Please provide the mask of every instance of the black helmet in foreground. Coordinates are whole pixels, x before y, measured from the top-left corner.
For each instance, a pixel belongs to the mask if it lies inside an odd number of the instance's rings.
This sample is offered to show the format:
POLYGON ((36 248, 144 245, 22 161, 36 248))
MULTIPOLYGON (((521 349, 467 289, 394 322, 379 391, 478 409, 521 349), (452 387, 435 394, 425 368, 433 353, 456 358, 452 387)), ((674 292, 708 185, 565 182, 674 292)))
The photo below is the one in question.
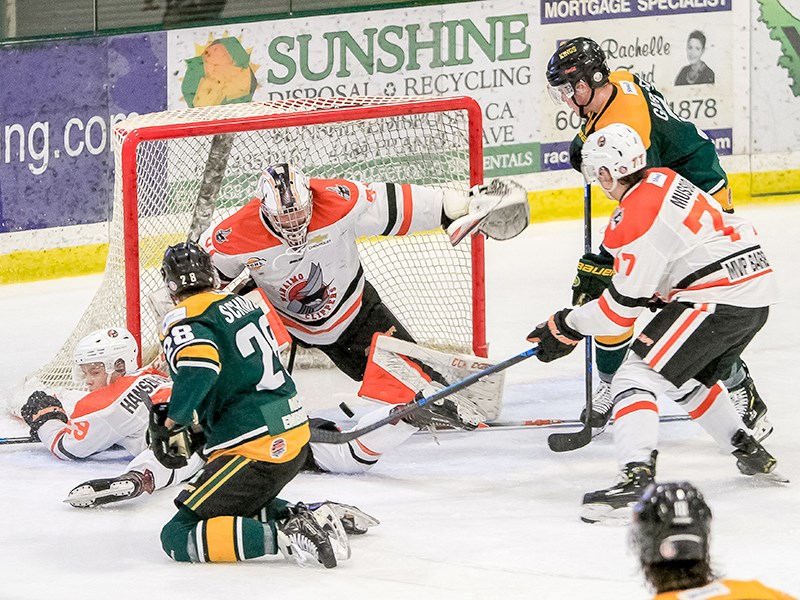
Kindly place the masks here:
POLYGON ((171 296, 175 298, 215 288, 217 282, 215 269, 207 252, 195 242, 186 241, 167 248, 162 262, 161 273, 166 286, 171 296))

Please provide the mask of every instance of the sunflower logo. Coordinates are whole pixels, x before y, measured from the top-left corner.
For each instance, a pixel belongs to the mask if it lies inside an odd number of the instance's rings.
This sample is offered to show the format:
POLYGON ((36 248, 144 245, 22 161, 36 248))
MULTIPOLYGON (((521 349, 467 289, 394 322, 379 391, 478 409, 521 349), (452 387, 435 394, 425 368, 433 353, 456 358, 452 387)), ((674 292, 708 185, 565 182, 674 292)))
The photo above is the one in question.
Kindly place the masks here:
POLYGON ((239 39, 225 34, 222 38, 216 39, 210 35, 206 46, 196 45, 196 56, 186 60, 186 69, 181 88, 187 107, 198 107, 250 102, 258 85, 255 74, 259 66, 249 61, 253 49, 246 50, 239 39))

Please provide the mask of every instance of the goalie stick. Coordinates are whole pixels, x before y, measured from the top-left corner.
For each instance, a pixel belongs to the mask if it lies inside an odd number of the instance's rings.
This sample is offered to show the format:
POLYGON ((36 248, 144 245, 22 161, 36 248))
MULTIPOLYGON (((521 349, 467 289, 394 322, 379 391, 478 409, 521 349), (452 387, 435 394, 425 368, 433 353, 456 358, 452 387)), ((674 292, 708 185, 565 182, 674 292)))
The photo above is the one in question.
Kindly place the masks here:
POLYGON ((390 415, 361 428, 346 432, 312 429, 311 442, 335 444, 344 444, 383 426, 401 419, 425 405, 442 399, 477 382, 482 378, 510 367, 535 355, 538 350, 536 346, 519 354, 502 361, 452 384, 427 397, 417 399, 390 415))
MULTIPOLYGON (((585 344, 585 422, 580 430, 572 432, 554 433, 548 437, 548 445, 553 452, 562 452, 575 450, 585 446, 591 441, 592 437, 591 417, 593 388, 592 383, 593 372, 592 337, 585 337, 585 344)), ((592 248, 591 219, 592 212, 591 201, 591 187, 589 183, 584 183, 584 253, 590 253, 592 248)))

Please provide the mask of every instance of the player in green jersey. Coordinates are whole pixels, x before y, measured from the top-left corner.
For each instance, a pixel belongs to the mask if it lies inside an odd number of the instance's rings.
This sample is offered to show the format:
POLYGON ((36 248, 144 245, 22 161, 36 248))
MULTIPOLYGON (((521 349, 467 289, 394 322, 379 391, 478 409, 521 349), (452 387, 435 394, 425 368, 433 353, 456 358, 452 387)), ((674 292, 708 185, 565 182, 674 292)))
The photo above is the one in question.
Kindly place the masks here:
POLYGON ((294 382, 279 361, 276 343, 263 311, 247 298, 213 291, 218 282, 209 255, 197 243, 187 242, 168 247, 162 263, 162 276, 176 306, 164 318, 160 334, 173 385, 170 402, 153 408, 149 430, 151 448, 164 466, 175 468, 203 445, 208 461, 176 498, 177 514, 162 528, 161 539, 165 552, 176 561, 211 562, 237 561, 280 552, 301 564, 321 564, 327 568, 336 567, 338 561, 349 557, 350 549, 342 524, 327 504, 312 511, 302 505, 290 509, 277 495, 302 467, 308 454, 309 427, 305 411, 297 400, 294 382))

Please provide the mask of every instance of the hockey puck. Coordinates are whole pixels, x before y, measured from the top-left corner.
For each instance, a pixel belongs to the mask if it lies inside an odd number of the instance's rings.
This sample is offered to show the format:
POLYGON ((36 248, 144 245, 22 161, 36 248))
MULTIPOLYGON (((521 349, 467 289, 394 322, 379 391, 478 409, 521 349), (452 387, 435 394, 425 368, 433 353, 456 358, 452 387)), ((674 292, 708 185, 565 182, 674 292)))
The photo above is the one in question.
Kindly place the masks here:
POLYGON ((349 418, 350 418, 354 417, 354 413, 350 408, 345 402, 340 402, 339 407, 345 415, 349 418))

